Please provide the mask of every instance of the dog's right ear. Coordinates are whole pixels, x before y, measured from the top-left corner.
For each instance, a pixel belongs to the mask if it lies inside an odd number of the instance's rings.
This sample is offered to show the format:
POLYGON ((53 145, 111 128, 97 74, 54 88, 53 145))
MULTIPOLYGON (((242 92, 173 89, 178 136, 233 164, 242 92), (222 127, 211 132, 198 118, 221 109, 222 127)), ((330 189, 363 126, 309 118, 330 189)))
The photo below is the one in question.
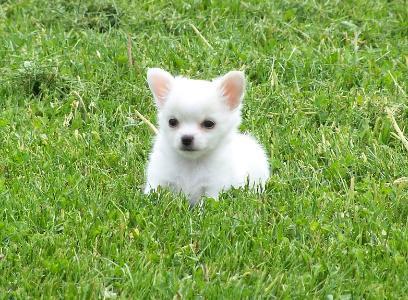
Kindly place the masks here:
POLYGON ((169 73, 159 68, 150 68, 147 72, 147 81, 150 89, 153 95, 157 106, 160 108, 162 107, 171 89, 174 79, 174 77, 169 73))
POLYGON ((216 79, 217 85, 218 83, 218 88, 228 107, 232 110, 236 109, 241 104, 245 91, 245 76, 243 72, 239 71, 230 71, 225 75, 220 78, 216 79))

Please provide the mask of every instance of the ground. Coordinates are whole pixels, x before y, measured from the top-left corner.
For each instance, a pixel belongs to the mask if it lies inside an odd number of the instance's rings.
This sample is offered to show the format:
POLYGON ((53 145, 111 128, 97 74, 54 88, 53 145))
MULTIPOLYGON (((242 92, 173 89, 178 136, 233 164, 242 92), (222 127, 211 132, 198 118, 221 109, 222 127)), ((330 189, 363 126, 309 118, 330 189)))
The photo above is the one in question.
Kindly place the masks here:
POLYGON ((13 299, 66 297, 71 298, 274 298, 377 299, 406 297, 408 286, 408 186, 408 152, 385 110, 390 110, 403 135, 408 136, 407 80, 408 76, 408 10, 405 1, 167 1, 92 1, 0 0, 0 298, 13 299), (273 172, 265 192, 260 194, 242 189, 224 193, 219 202, 207 198, 202 208, 190 209, 186 199, 163 190, 149 196, 142 195, 145 167, 154 134, 136 114, 136 110, 152 122, 156 123, 155 108, 145 80, 147 68, 156 66, 194 78, 213 78, 234 69, 246 71, 248 83, 241 129, 256 136, 266 148, 273 172))

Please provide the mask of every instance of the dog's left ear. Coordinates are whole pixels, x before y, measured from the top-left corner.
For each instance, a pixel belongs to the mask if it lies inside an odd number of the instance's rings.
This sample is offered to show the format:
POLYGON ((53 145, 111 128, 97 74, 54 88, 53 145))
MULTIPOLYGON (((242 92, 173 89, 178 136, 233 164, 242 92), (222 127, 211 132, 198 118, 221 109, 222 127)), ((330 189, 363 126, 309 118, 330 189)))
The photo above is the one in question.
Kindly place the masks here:
POLYGON ((166 100, 171 89, 173 84, 174 78, 170 73, 159 68, 149 68, 147 74, 147 81, 150 89, 153 95, 157 106, 161 108, 166 100))
POLYGON ((244 95, 245 89, 245 77, 244 72, 240 71, 231 71, 217 80, 218 84, 218 88, 222 96, 225 100, 228 107, 232 110, 238 107, 240 104, 244 95))

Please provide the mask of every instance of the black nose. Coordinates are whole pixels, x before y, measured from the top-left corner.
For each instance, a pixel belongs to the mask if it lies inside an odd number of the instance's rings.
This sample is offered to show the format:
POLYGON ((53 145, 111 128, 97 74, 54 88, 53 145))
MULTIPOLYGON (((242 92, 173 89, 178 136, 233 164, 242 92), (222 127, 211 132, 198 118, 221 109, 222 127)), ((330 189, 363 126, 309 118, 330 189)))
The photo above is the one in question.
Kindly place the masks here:
POLYGON ((191 146, 192 142, 193 144, 194 137, 190 135, 185 135, 181 137, 181 141, 184 146, 191 146))

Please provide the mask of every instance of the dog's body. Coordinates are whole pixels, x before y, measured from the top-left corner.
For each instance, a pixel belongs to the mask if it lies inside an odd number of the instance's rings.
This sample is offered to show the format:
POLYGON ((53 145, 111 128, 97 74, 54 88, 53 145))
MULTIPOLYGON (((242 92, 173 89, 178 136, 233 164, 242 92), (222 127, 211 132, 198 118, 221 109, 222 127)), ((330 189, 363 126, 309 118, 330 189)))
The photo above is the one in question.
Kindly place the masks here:
POLYGON ((238 132, 238 126, 240 122, 240 106, 244 91, 244 77, 242 72, 231 72, 224 76, 211 82, 172 77, 169 73, 159 69, 150 69, 148 73, 148 82, 159 110, 159 132, 156 138, 147 169, 147 181, 145 192, 148 193, 159 186, 168 187, 177 192, 184 192, 188 197, 192 205, 198 202, 202 196, 217 198, 219 193, 232 187, 240 187, 249 183, 250 187, 264 186, 269 176, 269 170, 267 158, 265 152, 253 137, 238 132))

